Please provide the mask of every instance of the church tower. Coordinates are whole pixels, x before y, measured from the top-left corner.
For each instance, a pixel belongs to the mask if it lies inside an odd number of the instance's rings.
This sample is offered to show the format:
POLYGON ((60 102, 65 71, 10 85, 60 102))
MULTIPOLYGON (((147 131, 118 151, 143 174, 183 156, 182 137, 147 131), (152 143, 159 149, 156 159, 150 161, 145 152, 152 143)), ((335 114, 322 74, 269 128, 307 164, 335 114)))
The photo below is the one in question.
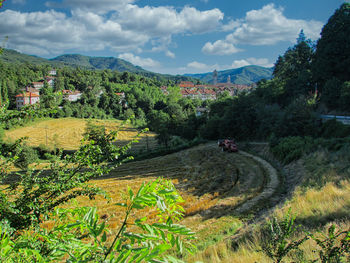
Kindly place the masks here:
POLYGON ((216 85, 218 81, 218 71, 217 73, 216 68, 213 73, 213 84, 216 85))
POLYGON ((231 84, 231 79, 230 74, 227 79, 227 83, 230 84, 231 84))

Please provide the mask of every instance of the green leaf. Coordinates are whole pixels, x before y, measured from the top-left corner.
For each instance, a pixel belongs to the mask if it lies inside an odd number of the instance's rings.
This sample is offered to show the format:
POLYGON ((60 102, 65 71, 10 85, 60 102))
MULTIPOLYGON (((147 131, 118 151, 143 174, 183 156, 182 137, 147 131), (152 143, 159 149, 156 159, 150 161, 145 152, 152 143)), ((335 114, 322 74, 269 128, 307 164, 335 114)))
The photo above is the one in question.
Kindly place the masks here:
POLYGON ((106 242, 107 238, 106 233, 105 231, 102 236, 101 241, 102 243, 106 242))

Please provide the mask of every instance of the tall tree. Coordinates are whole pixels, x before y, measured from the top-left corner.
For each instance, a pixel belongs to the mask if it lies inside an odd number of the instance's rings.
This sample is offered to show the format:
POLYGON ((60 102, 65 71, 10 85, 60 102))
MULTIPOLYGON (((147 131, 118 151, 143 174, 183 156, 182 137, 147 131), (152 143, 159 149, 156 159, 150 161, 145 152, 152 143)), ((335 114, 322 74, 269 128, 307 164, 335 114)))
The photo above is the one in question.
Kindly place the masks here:
POLYGON ((285 105, 292 101, 296 97, 300 95, 306 95, 308 92, 313 90, 314 86, 312 82, 312 78, 311 65, 313 59, 314 53, 313 49, 312 42, 305 37, 303 30, 302 29, 297 40, 297 44, 293 47, 288 49, 282 57, 280 56, 276 62, 273 74, 275 78, 277 78, 284 82, 284 91, 285 105))
POLYGON ((321 33, 321 37, 318 41, 313 66, 314 77, 321 89, 328 80, 334 77, 338 79, 342 82, 350 80, 350 3, 343 3, 340 8, 336 10, 334 14, 329 19, 327 23, 323 28, 321 33))

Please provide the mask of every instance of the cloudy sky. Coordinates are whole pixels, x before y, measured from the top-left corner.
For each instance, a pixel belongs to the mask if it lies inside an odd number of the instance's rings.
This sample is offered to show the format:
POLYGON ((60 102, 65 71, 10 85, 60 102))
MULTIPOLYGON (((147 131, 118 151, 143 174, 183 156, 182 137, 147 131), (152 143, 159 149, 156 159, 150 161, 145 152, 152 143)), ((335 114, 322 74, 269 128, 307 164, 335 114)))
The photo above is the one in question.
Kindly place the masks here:
POLYGON ((106 0, 6 0, 0 11, 0 38, 8 37, 6 47, 28 54, 49 58, 64 54, 80 54, 92 56, 110 56, 122 58, 134 64, 155 72, 175 74, 208 72, 215 69, 220 70, 239 67, 252 64, 271 67, 279 55, 284 53, 286 49, 294 44, 299 32, 303 29, 307 37, 317 41, 323 26, 334 12, 344 1, 340 0, 281 0, 277 1, 253 0, 106 0))

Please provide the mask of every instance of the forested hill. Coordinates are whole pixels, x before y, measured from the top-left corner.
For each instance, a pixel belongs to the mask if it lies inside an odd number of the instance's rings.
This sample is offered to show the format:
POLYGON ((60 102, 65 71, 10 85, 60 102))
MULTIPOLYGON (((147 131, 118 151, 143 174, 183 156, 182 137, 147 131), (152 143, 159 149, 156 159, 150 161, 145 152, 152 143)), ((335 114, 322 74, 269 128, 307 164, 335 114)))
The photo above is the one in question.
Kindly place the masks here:
POLYGON ((35 65, 43 65, 48 64, 52 65, 55 63, 52 63, 48 60, 43 58, 31 55, 28 55, 20 53, 14 50, 8 49, 3 49, 3 53, 0 57, 0 61, 15 64, 23 63, 35 65))
POLYGON ((52 59, 47 59, 35 56, 20 53, 14 50, 8 49, 4 49, 1 57, 0 55, 0 61, 12 64, 20 64, 22 63, 34 65, 49 65, 53 67, 59 68, 65 66, 74 67, 78 67, 90 70, 103 70, 105 69, 116 70, 120 72, 128 72, 140 74, 144 76, 153 78, 154 76, 158 79, 167 79, 175 81, 191 80, 191 78, 189 77, 177 75, 177 76, 156 73, 148 71, 125 60, 117 58, 111 57, 95 57, 85 56, 78 54, 68 54, 62 55, 52 59))
MULTIPOLYGON (((226 83, 229 75, 232 83, 237 84, 245 84, 247 85, 255 83, 262 79, 271 79, 273 70, 272 68, 267 68, 259 66, 249 65, 251 66, 247 66, 235 69, 230 69, 222 71, 218 71, 218 82, 222 82, 226 83)), ((213 71, 208 73, 196 74, 187 74, 184 76, 189 76, 195 78, 197 78, 204 82, 209 83, 213 83, 213 71)))
POLYGON ((0 59, 3 61, 10 63, 27 63, 31 64, 38 65, 48 64, 55 67, 68 66, 77 67, 81 67, 87 69, 107 69, 116 70, 122 72, 126 71, 134 73, 147 73, 147 71, 138 66, 135 66, 129 62, 122 59, 111 57, 93 57, 85 56, 77 54, 70 54, 62 55, 52 59, 47 59, 35 56, 23 54, 13 50, 8 49, 4 49, 4 52, 0 59))
POLYGON ((65 55, 62 55, 49 60, 52 62, 56 62, 64 64, 64 65, 76 67, 77 66, 86 68, 91 69, 107 69, 116 70, 122 72, 126 71, 134 73, 144 73, 149 72, 139 67, 134 65, 129 62, 122 59, 111 57, 95 57, 85 56, 77 54, 69 54, 65 55))

